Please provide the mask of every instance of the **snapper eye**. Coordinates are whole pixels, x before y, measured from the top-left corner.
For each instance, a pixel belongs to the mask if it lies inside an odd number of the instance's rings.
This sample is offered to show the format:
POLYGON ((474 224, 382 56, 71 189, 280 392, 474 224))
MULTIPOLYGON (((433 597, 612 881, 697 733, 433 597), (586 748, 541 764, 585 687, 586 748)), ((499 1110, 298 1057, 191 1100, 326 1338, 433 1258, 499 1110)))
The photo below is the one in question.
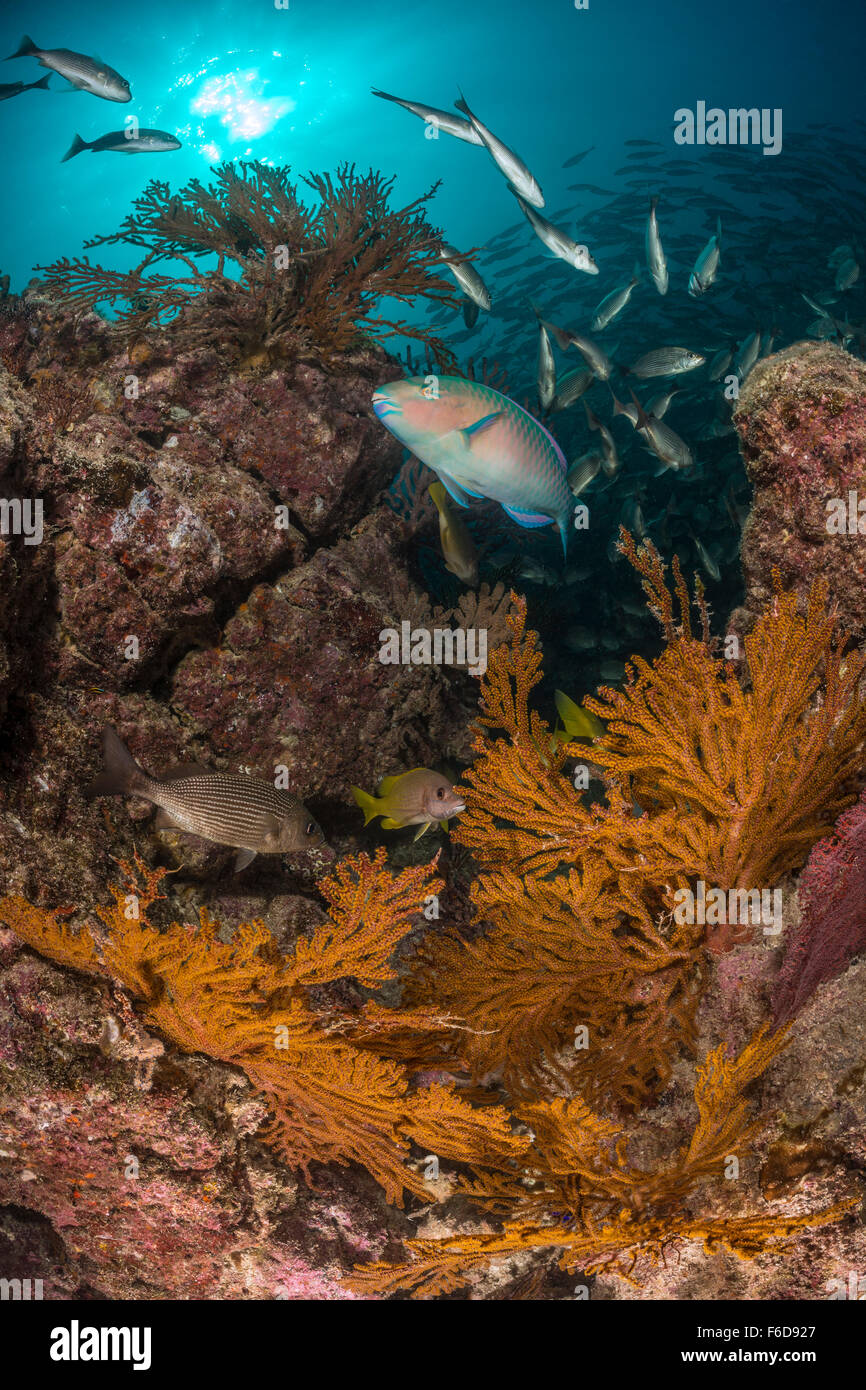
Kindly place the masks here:
POLYGON ((438 799, 444 799, 446 789, 441 786, 437 788, 436 794, 438 799))

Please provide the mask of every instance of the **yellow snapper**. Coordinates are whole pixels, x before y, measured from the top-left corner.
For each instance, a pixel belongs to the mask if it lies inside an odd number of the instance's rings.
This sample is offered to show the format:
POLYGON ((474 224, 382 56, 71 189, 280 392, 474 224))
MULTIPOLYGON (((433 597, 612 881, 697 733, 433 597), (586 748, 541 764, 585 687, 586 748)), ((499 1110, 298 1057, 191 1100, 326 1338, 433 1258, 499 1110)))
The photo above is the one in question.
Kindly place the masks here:
POLYGON ((433 376, 408 378, 386 384, 374 393, 372 403, 379 420, 410 452, 437 473, 451 497, 461 506, 468 506, 471 497, 485 497, 499 502, 515 523, 530 528, 556 523, 566 554, 573 503, 567 480, 568 463, 553 436, 531 415, 511 399, 483 383, 457 377, 433 376))
POLYGON ((453 787, 440 773, 424 768, 416 768, 406 773, 385 778, 379 783, 377 796, 370 795, 357 786, 350 787, 355 800, 364 813, 365 825, 377 816, 381 816, 383 829, 397 829, 412 825, 420 826, 414 839, 420 838, 437 820, 443 829, 447 828, 447 820, 465 810, 465 804, 458 796, 453 787))
POLYGON ((461 518, 455 514, 449 505, 445 487, 440 481, 429 485, 428 491, 438 510, 440 538, 446 568, 458 578, 473 587, 477 586, 479 577, 478 555, 473 540, 461 518))

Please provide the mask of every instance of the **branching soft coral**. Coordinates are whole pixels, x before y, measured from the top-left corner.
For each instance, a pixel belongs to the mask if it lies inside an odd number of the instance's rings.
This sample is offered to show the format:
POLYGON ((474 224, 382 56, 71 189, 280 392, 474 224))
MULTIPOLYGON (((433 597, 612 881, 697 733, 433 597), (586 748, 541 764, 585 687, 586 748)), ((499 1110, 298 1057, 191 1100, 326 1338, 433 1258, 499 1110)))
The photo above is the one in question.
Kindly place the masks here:
POLYGON ((446 368, 454 358, 442 342, 411 324, 383 319, 375 312, 382 297, 408 303, 419 297, 458 306, 452 286, 440 275, 439 236, 422 211, 436 188, 399 210, 388 206, 393 182, 372 171, 362 178, 352 166, 342 165, 336 175, 310 175, 304 181, 317 197, 313 207, 303 203, 287 169, 252 162, 217 166, 215 186, 194 179, 176 194, 162 181, 151 181, 116 234, 93 238, 85 247, 118 244, 142 248, 146 255, 132 271, 115 271, 91 264, 89 259, 61 260, 42 270, 44 283, 72 307, 93 309, 102 302, 117 306, 116 329, 132 335, 153 326, 170 326, 174 340, 185 348, 218 341, 245 360, 273 361, 308 353, 326 361, 358 344, 360 330, 386 337, 399 333, 422 341, 446 368), (178 273, 156 273, 154 266, 175 262, 178 273))
POLYGON ((489 1211, 509 1214, 503 1229, 407 1242, 405 1262, 361 1267, 349 1283, 357 1291, 379 1295, 405 1293, 424 1298, 453 1291, 493 1261, 534 1250, 558 1251, 560 1268, 587 1276, 605 1269, 629 1276, 638 1261, 655 1262, 676 1243, 700 1240, 708 1250, 723 1247, 744 1258, 753 1257, 771 1242, 789 1237, 801 1229, 836 1221, 856 1203, 853 1199, 807 1215, 763 1214, 721 1218, 689 1214, 683 1202, 688 1195, 698 1199, 703 1181, 721 1178, 733 1157, 744 1157, 757 1125, 748 1122, 744 1089, 763 1072, 786 1043, 784 1032, 771 1037, 762 1029, 734 1060, 720 1046, 699 1069, 695 1092, 698 1120, 690 1141, 654 1171, 643 1170, 630 1163, 621 1127, 594 1114, 582 1100, 559 1098, 519 1107, 518 1114, 532 1128, 532 1147, 524 1159, 461 1184, 461 1191, 489 1211))
POLYGON ((324 886, 332 917, 297 947, 294 957, 283 958, 264 923, 241 924, 231 942, 220 941, 218 924, 203 911, 198 926, 174 924, 164 933, 149 924, 146 912, 158 896, 163 872, 123 865, 129 883, 113 890, 114 906, 97 910, 99 924, 73 931, 60 916, 13 897, 0 900, 0 919, 30 945, 59 963, 116 981, 141 1002, 145 1022, 182 1050, 202 1053, 243 1069, 272 1112, 266 1136, 284 1160, 309 1175, 312 1163, 362 1163, 382 1186, 389 1200, 401 1203, 404 1189, 429 1198, 423 1179, 406 1164, 412 1141, 456 1162, 497 1163, 524 1150, 527 1141, 513 1134, 507 1114, 500 1108, 476 1110, 443 1086, 411 1089, 409 1072, 396 1062, 359 1048, 331 1029, 309 1001, 308 988, 350 974, 372 986, 393 978, 389 957, 438 882, 427 865, 392 876, 384 867, 384 851, 371 860, 363 856, 340 865, 324 886))

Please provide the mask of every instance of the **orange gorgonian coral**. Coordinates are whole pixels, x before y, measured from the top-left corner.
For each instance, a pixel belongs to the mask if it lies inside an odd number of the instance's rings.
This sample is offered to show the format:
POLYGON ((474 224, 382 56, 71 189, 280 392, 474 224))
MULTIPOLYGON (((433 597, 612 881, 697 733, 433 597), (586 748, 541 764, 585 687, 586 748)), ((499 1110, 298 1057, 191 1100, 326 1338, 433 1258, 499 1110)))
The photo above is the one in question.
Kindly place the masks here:
POLYGON ((358 1047, 330 1028, 311 1003, 307 991, 312 986, 352 975, 372 987, 394 977, 388 958, 438 883, 427 865, 392 875, 384 866, 383 850, 372 861, 363 855, 339 865, 323 889, 331 909, 330 919, 298 943, 293 957, 283 957, 263 922, 242 923, 228 944, 219 939, 219 925, 203 909, 197 926, 174 924, 163 933, 148 923, 147 910, 158 896, 164 872, 122 865, 128 884, 113 889, 114 905, 97 909, 98 923, 74 932, 60 917, 13 896, 0 900, 0 919, 28 944, 59 963, 120 983, 140 1004, 145 1022, 184 1052, 201 1052, 243 1070, 272 1113, 265 1136, 285 1161, 309 1176, 312 1163, 361 1163, 383 1187, 389 1200, 401 1204, 404 1189, 430 1199, 423 1176, 406 1163, 413 1142, 429 1149, 434 1137, 437 1155, 457 1162, 496 1163, 522 1152, 527 1142, 513 1133, 506 1112, 498 1107, 476 1110, 443 1085, 412 1089, 410 1073, 397 1062, 358 1047))

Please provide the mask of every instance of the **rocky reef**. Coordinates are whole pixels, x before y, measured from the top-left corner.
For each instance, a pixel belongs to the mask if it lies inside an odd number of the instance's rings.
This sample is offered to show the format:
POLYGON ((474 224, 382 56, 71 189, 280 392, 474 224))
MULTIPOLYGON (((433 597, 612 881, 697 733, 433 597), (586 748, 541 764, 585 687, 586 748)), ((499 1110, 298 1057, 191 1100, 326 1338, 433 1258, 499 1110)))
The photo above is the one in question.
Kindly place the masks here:
POLYGON ((770 1032, 774 999, 805 939, 794 888, 809 851, 835 873, 834 821, 862 790, 862 658, 844 650, 866 620, 858 536, 828 532, 826 502, 861 487, 866 370, 838 347, 804 343, 757 364, 744 385, 735 416, 756 498, 743 543, 749 661, 736 675, 713 645, 700 589, 695 611, 677 566, 670 594, 658 555, 622 541, 665 628, 666 651, 592 706, 611 726, 595 747, 561 746, 528 701, 542 662, 519 602, 481 689, 464 671, 433 665, 382 665, 379 633, 404 621, 487 621, 501 643, 510 599, 500 591, 437 608, 408 563, 420 509, 384 505, 402 455, 368 408, 372 392, 402 369, 372 337, 382 241, 410 299, 433 263, 417 205, 372 228, 388 189, 348 172, 316 187, 324 206, 352 207, 352 261, 370 274, 293 330, 286 304, 315 290, 312 251, 334 259, 335 245, 284 179, 249 170, 241 220, 233 172, 222 170, 218 190, 150 191, 126 230, 202 251, 204 195, 220 205, 219 235, 241 269, 234 289, 219 276, 183 286, 112 280, 87 262, 65 263, 0 311, 0 496, 42 502, 40 543, 13 531, 0 537, 0 1072, 0 1269, 43 1279, 55 1298, 327 1299, 409 1292, 483 1298, 573 1298, 576 1281, 596 1298, 820 1298, 861 1264, 864 1085, 859 1026, 861 918, 782 1015, 791 1030, 770 1032), (186 761, 271 777, 277 765, 326 831, 329 850, 231 872, 231 851, 154 831, 144 802, 87 802, 103 727, 110 722, 148 770, 186 761), (419 764, 465 773, 469 811, 453 838, 391 842, 391 863, 418 863, 406 900, 374 918, 364 831, 349 788, 419 764), (347 1113, 345 1143, 310 1083, 309 1134, 329 1133, 319 1159, 294 1135, 263 1044, 239 1046, 237 1022, 203 1023, 217 961, 233 1008, 306 1027, 296 1069, 302 1080, 332 1048, 347 1113), (673 927, 673 893, 700 878, 737 890, 783 883, 785 941, 673 927), (162 877, 135 946, 124 955, 119 860, 162 877), (292 213, 298 265, 289 289, 274 290, 264 264, 278 247, 275 217, 292 213), (722 1160, 743 1147, 743 1181, 719 1181, 722 1160), (589 1062, 574 1053, 582 1022, 602 1041, 589 1062), (119 326, 93 310, 105 296, 127 302, 119 326), (592 757, 593 795, 572 779, 581 757, 592 757), (447 921, 421 913, 428 894, 443 904, 447 921), (352 872, 364 888, 350 912, 352 872), (331 950, 330 973, 310 965, 331 950))

